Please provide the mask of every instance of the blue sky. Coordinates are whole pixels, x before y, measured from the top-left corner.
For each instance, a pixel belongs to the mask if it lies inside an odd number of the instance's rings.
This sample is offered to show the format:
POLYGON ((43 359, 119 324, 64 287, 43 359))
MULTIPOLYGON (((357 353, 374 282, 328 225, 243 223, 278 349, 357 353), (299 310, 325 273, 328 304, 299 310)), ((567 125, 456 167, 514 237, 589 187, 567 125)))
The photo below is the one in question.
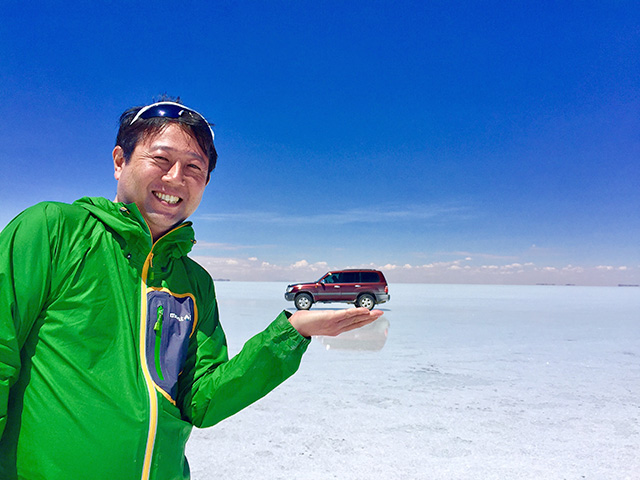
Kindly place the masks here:
POLYGON ((1 163, 5 187, 0 213, 0 227, 30 204, 44 200, 72 201, 84 195, 116 196, 110 156, 120 113, 128 107, 149 103, 162 92, 178 96, 214 123, 220 160, 199 210, 192 216, 199 242, 193 254, 218 279, 291 281, 310 280, 333 268, 367 266, 382 268, 391 282, 640 284, 640 134, 640 4, 632 1, 592 2, 301 1, 241 2, 224 1, 152 2, 7 2, 0 7, 1 163))

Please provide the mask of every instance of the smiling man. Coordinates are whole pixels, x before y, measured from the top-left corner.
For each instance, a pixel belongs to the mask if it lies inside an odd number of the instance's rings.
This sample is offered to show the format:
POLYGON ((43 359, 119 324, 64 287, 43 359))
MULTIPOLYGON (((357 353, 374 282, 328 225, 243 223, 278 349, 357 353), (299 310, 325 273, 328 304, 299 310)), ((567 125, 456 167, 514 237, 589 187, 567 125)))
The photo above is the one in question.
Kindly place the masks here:
POLYGON ((199 146, 195 138, 177 124, 169 124, 161 134, 145 138, 138 144, 128 160, 122 147, 118 145, 113 150, 115 177, 118 181, 116 202, 135 203, 147 222, 153 238, 159 238, 174 226, 179 224, 192 214, 199 204, 208 181, 208 157, 199 146))
POLYGON ((0 478, 93 479, 189 479, 189 467, 183 452, 192 426, 210 427, 267 394, 296 371, 312 335, 336 335, 374 321, 383 312, 354 308, 336 311, 281 312, 266 329, 248 341, 239 354, 229 360, 225 336, 220 324, 213 282, 207 272, 187 256, 195 242, 192 224, 186 220, 197 209, 217 160, 212 128, 200 113, 175 102, 161 102, 123 112, 112 158, 118 193, 114 202, 103 198, 83 198, 71 204, 45 202, 25 210, 0 233, 0 478))

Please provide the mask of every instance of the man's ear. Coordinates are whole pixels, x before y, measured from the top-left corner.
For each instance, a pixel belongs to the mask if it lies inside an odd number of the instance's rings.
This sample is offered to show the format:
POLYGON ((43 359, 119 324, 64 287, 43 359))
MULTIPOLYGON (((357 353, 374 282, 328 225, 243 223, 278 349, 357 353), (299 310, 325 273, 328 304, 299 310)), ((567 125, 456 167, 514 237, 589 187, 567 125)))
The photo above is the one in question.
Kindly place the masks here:
POLYGON ((114 165, 114 176, 116 180, 119 180, 125 161, 123 148, 118 145, 114 149, 112 154, 114 165))

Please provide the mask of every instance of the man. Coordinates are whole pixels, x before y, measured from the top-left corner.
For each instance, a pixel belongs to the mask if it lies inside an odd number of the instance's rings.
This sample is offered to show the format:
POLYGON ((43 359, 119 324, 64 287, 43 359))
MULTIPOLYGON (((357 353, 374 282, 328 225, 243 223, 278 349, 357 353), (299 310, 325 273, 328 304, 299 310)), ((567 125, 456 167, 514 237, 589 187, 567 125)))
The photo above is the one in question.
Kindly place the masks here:
POLYGON ((190 471, 183 452, 192 426, 209 427, 265 395, 296 371, 312 335, 334 335, 370 323, 383 312, 355 308, 337 311, 282 312, 264 331, 250 339, 238 355, 228 360, 225 336, 219 322, 213 283, 209 275, 187 255, 195 241, 191 224, 185 221, 197 208, 217 159, 212 129, 198 112, 170 101, 124 111, 112 156, 117 187, 116 202, 101 198, 84 198, 70 204, 47 202, 29 208, 10 223, 0 235, 0 479, 188 479, 190 471))

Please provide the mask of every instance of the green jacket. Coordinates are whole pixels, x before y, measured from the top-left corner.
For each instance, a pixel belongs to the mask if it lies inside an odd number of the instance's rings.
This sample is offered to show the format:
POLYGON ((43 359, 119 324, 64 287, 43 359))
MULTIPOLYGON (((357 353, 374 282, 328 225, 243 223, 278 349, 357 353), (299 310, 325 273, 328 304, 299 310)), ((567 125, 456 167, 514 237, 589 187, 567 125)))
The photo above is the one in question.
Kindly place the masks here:
POLYGON ((186 256, 195 242, 190 222, 185 222, 152 244, 149 230, 135 205, 118 204, 102 198, 84 198, 71 205, 47 202, 31 207, 12 221, 0 235, 0 479, 188 479, 190 471, 183 451, 193 425, 206 428, 235 413, 266 394, 296 371, 309 342, 290 325, 285 311, 265 330, 248 341, 240 353, 229 361, 225 336, 220 324, 213 282, 204 269, 186 256))

